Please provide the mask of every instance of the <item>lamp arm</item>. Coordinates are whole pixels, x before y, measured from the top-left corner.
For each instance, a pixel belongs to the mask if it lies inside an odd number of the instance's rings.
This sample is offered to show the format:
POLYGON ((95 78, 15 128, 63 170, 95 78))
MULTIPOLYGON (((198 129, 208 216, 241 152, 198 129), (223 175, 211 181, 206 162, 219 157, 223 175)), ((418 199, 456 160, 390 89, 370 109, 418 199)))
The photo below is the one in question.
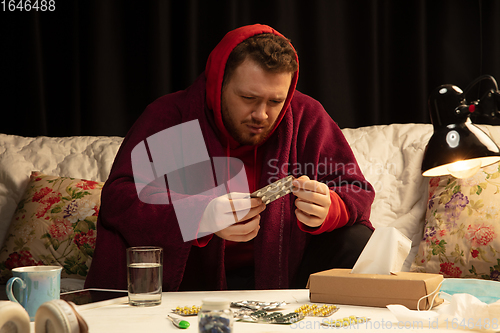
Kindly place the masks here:
POLYGON ((476 104, 475 112, 486 116, 492 118, 500 118, 500 91, 496 90, 497 91, 491 90, 485 93, 482 98, 478 100, 475 104, 476 104))
POLYGON ((496 81, 494 77, 490 75, 482 75, 469 84, 465 90, 463 95, 466 96, 470 91, 473 88, 479 83, 484 80, 488 80, 492 83, 493 87, 484 94, 480 99, 473 101, 469 103, 465 102, 466 103, 474 106, 473 112, 477 115, 482 115, 488 118, 495 118, 500 119, 500 92, 496 81))
POLYGON ((467 86, 464 92, 464 95, 467 95, 472 88, 477 84, 482 81, 487 79, 488 80, 495 86, 494 90, 498 90, 498 86, 496 81, 494 77, 490 75, 481 75, 472 82, 467 86))

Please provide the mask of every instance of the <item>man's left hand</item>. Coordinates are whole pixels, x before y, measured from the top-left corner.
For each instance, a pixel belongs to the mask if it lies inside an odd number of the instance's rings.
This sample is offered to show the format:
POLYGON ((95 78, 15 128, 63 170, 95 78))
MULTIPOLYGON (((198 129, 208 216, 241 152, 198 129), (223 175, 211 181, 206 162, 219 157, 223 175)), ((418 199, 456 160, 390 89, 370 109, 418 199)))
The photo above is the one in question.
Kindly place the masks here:
POLYGON ((295 204, 296 208, 295 213, 298 220, 302 223, 310 227, 318 227, 322 225, 328 214, 331 203, 330 194, 328 186, 315 180, 310 180, 308 176, 302 176, 293 181, 294 188, 293 192, 297 197, 295 204))

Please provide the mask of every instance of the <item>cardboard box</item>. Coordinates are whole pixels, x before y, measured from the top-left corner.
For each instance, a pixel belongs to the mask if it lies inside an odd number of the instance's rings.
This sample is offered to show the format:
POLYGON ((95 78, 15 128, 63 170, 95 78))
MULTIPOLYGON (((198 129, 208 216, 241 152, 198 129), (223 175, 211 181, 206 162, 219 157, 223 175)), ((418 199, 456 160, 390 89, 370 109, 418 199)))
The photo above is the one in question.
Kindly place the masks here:
MULTIPOLYGON (((443 280, 443 276, 438 274, 403 272, 399 272, 393 275, 363 274, 351 274, 351 269, 333 269, 312 274, 309 279, 308 286, 310 293, 310 302, 340 304, 379 307, 384 307, 390 304, 401 304, 412 310, 416 310, 418 301, 422 297, 429 294, 435 290, 443 280)), ((433 296, 423 299, 420 303, 420 310, 428 309, 432 300, 433 296)), ((434 306, 443 302, 438 296, 434 301, 434 306)))

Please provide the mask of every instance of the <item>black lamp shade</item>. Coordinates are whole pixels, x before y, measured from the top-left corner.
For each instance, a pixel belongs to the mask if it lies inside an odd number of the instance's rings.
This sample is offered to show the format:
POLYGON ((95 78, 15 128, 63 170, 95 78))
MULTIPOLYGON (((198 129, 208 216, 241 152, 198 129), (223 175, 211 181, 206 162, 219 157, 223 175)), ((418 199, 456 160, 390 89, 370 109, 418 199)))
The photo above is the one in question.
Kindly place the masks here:
POLYGON ((466 105, 460 88, 450 85, 444 85, 439 87, 433 92, 429 98, 429 108, 434 130, 433 134, 426 147, 422 164, 422 175, 432 177, 450 174, 450 168, 453 163, 466 160, 471 161, 480 167, 489 165, 500 160, 500 150, 493 140, 483 131, 473 124, 469 118, 470 114, 473 109, 466 105))
POLYGON ((462 124, 452 125, 435 130, 425 150, 422 165, 422 175, 431 177, 449 174, 449 170, 450 164, 460 161, 473 159, 481 162, 481 166, 487 166, 500 160, 500 150, 493 140, 483 131, 477 127, 469 121, 462 124))

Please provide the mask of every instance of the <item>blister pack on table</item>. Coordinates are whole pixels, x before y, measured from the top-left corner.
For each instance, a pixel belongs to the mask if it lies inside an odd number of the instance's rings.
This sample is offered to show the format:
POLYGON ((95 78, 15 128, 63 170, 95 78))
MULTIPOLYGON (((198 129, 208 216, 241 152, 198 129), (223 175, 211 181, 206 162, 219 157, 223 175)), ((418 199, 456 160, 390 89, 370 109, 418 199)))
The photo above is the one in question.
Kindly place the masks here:
POLYGON ((172 309, 172 312, 178 315, 185 316, 196 316, 200 310, 201 307, 199 306, 194 305, 192 306, 178 306, 174 309, 172 309))
POLYGON ((335 305, 331 305, 323 304, 325 305, 309 304, 305 304, 295 310, 295 312, 300 313, 301 313, 305 316, 320 317, 328 317, 339 310, 339 308, 335 305))
POLYGON ((320 324, 323 326, 334 327, 345 327, 362 323, 366 323, 370 318, 363 317, 349 316, 350 317, 338 318, 340 319, 335 319, 324 321, 320 324))
POLYGON ((245 308, 253 310, 266 310, 266 311, 278 309, 286 305, 286 302, 282 301, 265 302, 257 301, 244 300, 244 301, 231 302, 231 307, 238 308, 245 308))
POLYGON ((288 325, 304 319, 304 315, 302 313, 292 312, 288 313, 276 312, 269 312, 264 310, 260 310, 247 312, 248 310, 244 311, 239 311, 235 313, 235 317, 238 321, 245 322, 257 323, 272 324, 283 324, 288 325))

